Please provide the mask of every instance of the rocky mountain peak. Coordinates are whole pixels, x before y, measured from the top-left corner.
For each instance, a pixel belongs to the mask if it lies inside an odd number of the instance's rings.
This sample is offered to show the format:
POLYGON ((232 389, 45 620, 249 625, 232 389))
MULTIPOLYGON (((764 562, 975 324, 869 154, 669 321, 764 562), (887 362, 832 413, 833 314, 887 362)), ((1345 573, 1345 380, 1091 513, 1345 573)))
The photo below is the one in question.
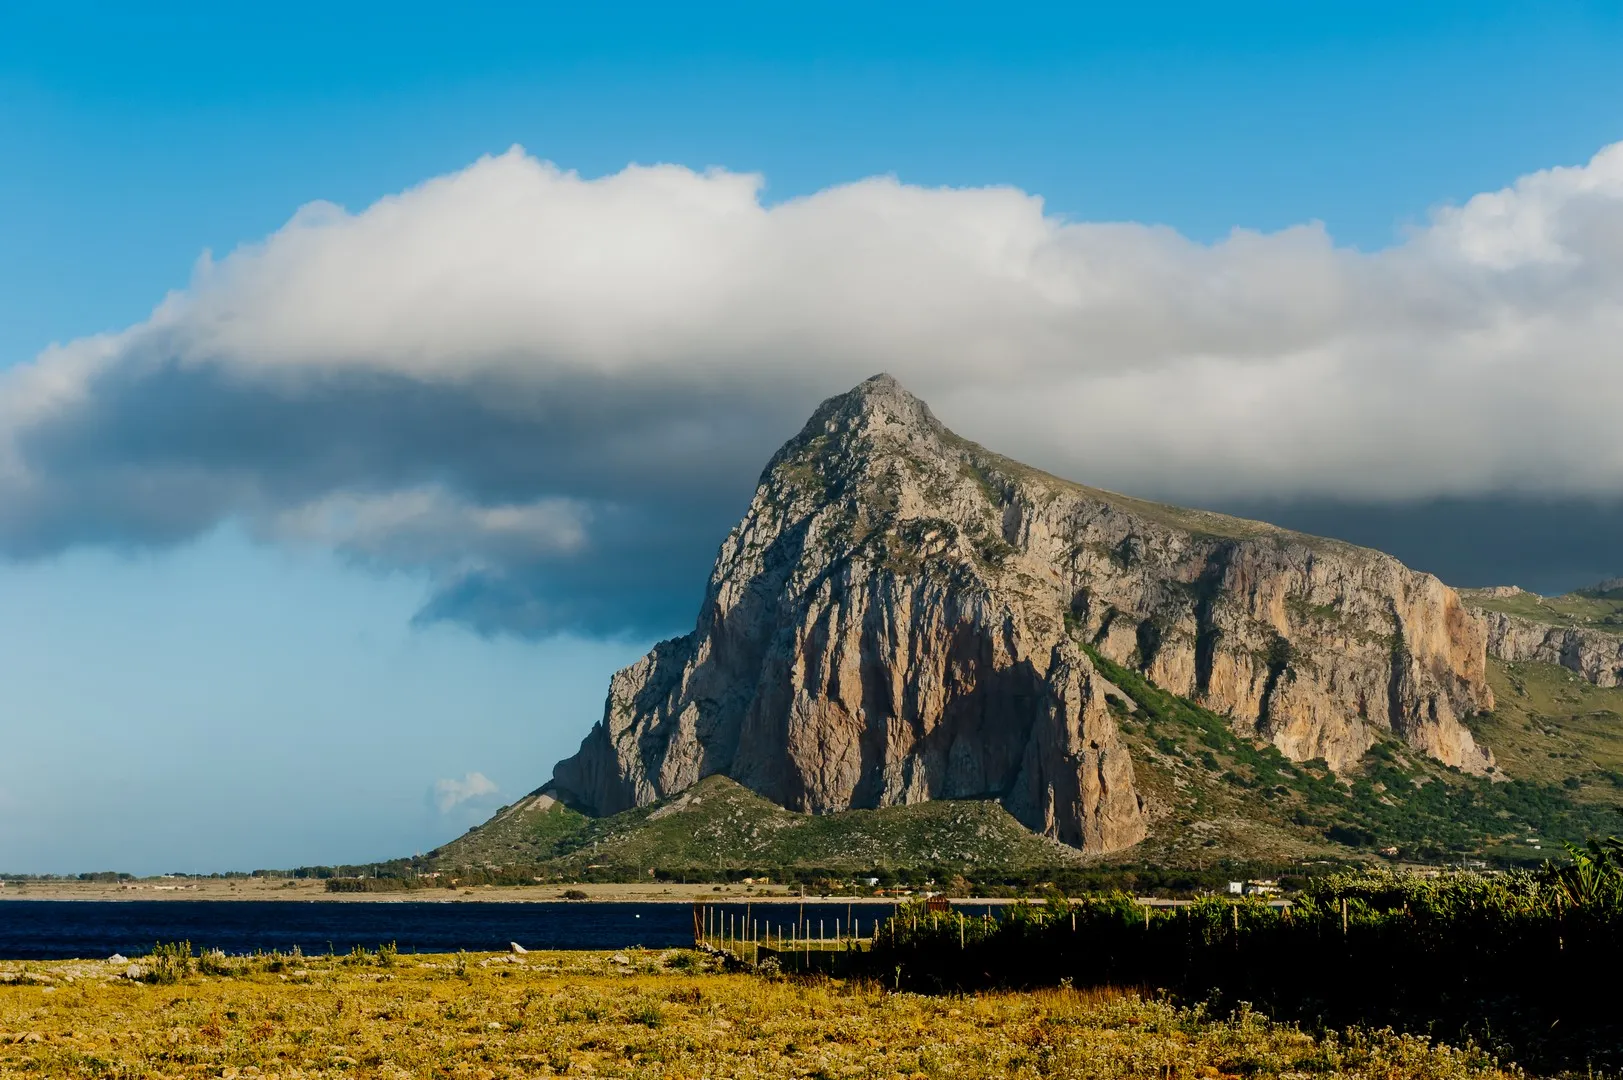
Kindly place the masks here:
POLYGON ((790 809, 814 813, 951 798, 995 798, 1034 831, 1086 851, 1119 850, 1143 837, 1150 821, 1136 790, 1133 766, 1089 653, 1137 670, 1164 688, 1227 715, 1238 733, 1274 743, 1289 757, 1349 768, 1379 739, 1394 739, 1471 772, 1491 762, 1459 719, 1493 703, 1485 679, 1485 627, 1446 586, 1381 554, 1211 514, 1152 504, 1058 480, 957 438, 893 378, 881 374, 824 403, 766 467, 749 509, 721 547, 695 629, 614 676, 603 719, 555 773, 554 790, 578 807, 602 815, 653 802, 719 772, 790 809))
POLYGON ((815 412, 804 429, 832 435, 843 433, 858 434, 894 428, 936 432, 944 430, 923 401, 915 396, 890 374, 880 373, 869 378, 845 393, 828 399, 815 412))
POLYGON ((796 436, 790 439, 772 458, 761 476, 761 484, 790 482, 799 475, 792 469, 785 471, 782 466, 791 465, 813 468, 824 478, 848 478, 854 470, 867 469, 915 456, 936 457, 942 437, 949 434, 923 402, 887 373, 871 377, 849 391, 824 401, 796 436))

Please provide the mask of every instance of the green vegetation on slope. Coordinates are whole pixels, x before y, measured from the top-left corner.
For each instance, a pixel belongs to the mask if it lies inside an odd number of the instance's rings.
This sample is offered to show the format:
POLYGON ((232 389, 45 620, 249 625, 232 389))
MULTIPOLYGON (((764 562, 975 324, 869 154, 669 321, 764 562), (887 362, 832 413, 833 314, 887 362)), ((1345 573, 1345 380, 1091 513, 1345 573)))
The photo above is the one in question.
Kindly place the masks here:
POLYGON ((1337 777, 1320 762, 1292 763, 1273 747, 1236 735, 1225 718, 1154 686, 1142 676, 1093 652, 1095 666, 1135 702, 1136 712, 1117 707, 1118 721, 1133 747, 1144 787, 1165 801, 1168 820, 1148 842, 1185 864, 1204 850, 1234 854, 1240 844, 1254 857, 1303 855, 1318 852, 1396 848, 1402 858, 1439 862, 1470 855, 1512 862, 1539 861, 1543 846, 1616 831, 1621 823, 1612 804, 1574 798, 1571 789, 1549 777, 1512 771, 1510 780, 1473 777, 1437 763, 1390 738, 1375 744, 1360 771, 1337 777))
POLYGON ((1563 787, 1579 801, 1623 806, 1623 687, 1600 689, 1564 667, 1550 664, 1490 661, 1488 675, 1497 702, 1493 713, 1472 719, 1473 730, 1494 752, 1501 768, 1508 775, 1563 787))
POLYGON ((505 812, 429 856, 437 867, 544 864, 549 872, 580 878, 644 876, 651 870, 660 876, 701 879, 792 868, 821 869, 849 875, 873 870, 925 867, 959 868, 973 866, 1015 867, 1064 864, 1080 856, 1031 834, 994 801, 944 801, 825 815, 804 815, 778 806, 726 778, 713 775, 671 800, 601 819, 588 818, 557 803, 519 813, 505 812))
POLYGON ((1614 586, 1609 588, 1595 587, 1555 597, 1544 597, 1526 591, 1507 596, 1490 595, 1487 590, 1461 590, 1462 597, 1472 606, 1554 625, 1591 628, 1613 633, 1623 633, 1623 587, 1614 586))

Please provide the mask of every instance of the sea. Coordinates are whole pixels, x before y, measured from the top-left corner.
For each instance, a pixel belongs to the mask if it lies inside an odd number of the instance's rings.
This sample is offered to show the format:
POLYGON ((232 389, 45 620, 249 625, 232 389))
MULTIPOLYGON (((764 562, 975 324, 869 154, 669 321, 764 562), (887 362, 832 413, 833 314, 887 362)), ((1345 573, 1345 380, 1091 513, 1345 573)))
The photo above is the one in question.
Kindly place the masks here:
MULTIPOLYGON (((189 941, 197 949, 218 949, 233 955, 300 949, 304 954, 347 953, 357 946, 368 949, 391 943, 402 952, 505 951, 513 942, 527 949, 600 949, 688 947, 695 942, 695 912, 687 903, 334 901, 30 900, 0 901, 0 960, 103 959, 114 954, 133 957, 149 952, 155 943, 189 941)), ((848 932, 871 935, 874 923, 891 915, 891 906, 837 902, 768 902, 707 904, 711 926, 755 923, 759 932, 813 934, 848 932)))

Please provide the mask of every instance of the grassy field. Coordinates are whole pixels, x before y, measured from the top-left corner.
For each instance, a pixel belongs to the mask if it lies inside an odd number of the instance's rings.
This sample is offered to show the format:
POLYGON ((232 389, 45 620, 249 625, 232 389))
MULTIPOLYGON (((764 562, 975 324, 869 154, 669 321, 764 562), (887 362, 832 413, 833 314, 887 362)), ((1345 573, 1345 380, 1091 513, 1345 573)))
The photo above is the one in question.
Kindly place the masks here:
POLYGON ((530 955, 219 959, 206 964, 216 970, 157 985, 129 980, 122 966, 96 962, 0 963, 0 1075, 100 1077, 466 1077, 481 1080, 512 1076, 917 1078, 1130 1077, 1184 1078, 1342 1076, 1389 1080, 1502 1076, 1482 1054, 1431 1045, 1424 1039, 1363 1031, 1318 1038, 1245 1012, 1225 1020, 1116 992, 1055 991, 940 997, 888 993, 868 984, 781 981, 704 971, 695 952, 630 952, 620 954, 534 953, 530 955))

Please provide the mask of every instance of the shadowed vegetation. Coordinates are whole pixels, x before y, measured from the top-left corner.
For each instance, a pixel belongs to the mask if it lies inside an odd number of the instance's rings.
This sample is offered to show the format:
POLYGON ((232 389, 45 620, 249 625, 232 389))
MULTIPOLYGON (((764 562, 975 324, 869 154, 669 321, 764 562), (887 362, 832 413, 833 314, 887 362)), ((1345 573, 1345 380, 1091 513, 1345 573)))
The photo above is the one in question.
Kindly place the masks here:
POLYGON ((1013 907, 1002 920, 910 906, 883 927, 871 950, 853 955, 853 970, 893 979, 893 985, 940 992, 1043 985, 1136 985, 1168 988, 1187 1001, 1251 1002, 1274 1016, 1330 1025, 1371 1024, 1432 1033, 1451 1040, 1478 1039, 1526 1065, 1563 1070, 1623 1068, 1623 1024, 1601 983, 1623 963, 1623 842, 1612 840, 1569 848, 1567 864, 1492 878, 1463 873, 1433 877, 1385 873, 1337 874, 1314 880, 1289 908, 1212 897, 1181 908, 1149 909, 1125 895, 1013 907))

